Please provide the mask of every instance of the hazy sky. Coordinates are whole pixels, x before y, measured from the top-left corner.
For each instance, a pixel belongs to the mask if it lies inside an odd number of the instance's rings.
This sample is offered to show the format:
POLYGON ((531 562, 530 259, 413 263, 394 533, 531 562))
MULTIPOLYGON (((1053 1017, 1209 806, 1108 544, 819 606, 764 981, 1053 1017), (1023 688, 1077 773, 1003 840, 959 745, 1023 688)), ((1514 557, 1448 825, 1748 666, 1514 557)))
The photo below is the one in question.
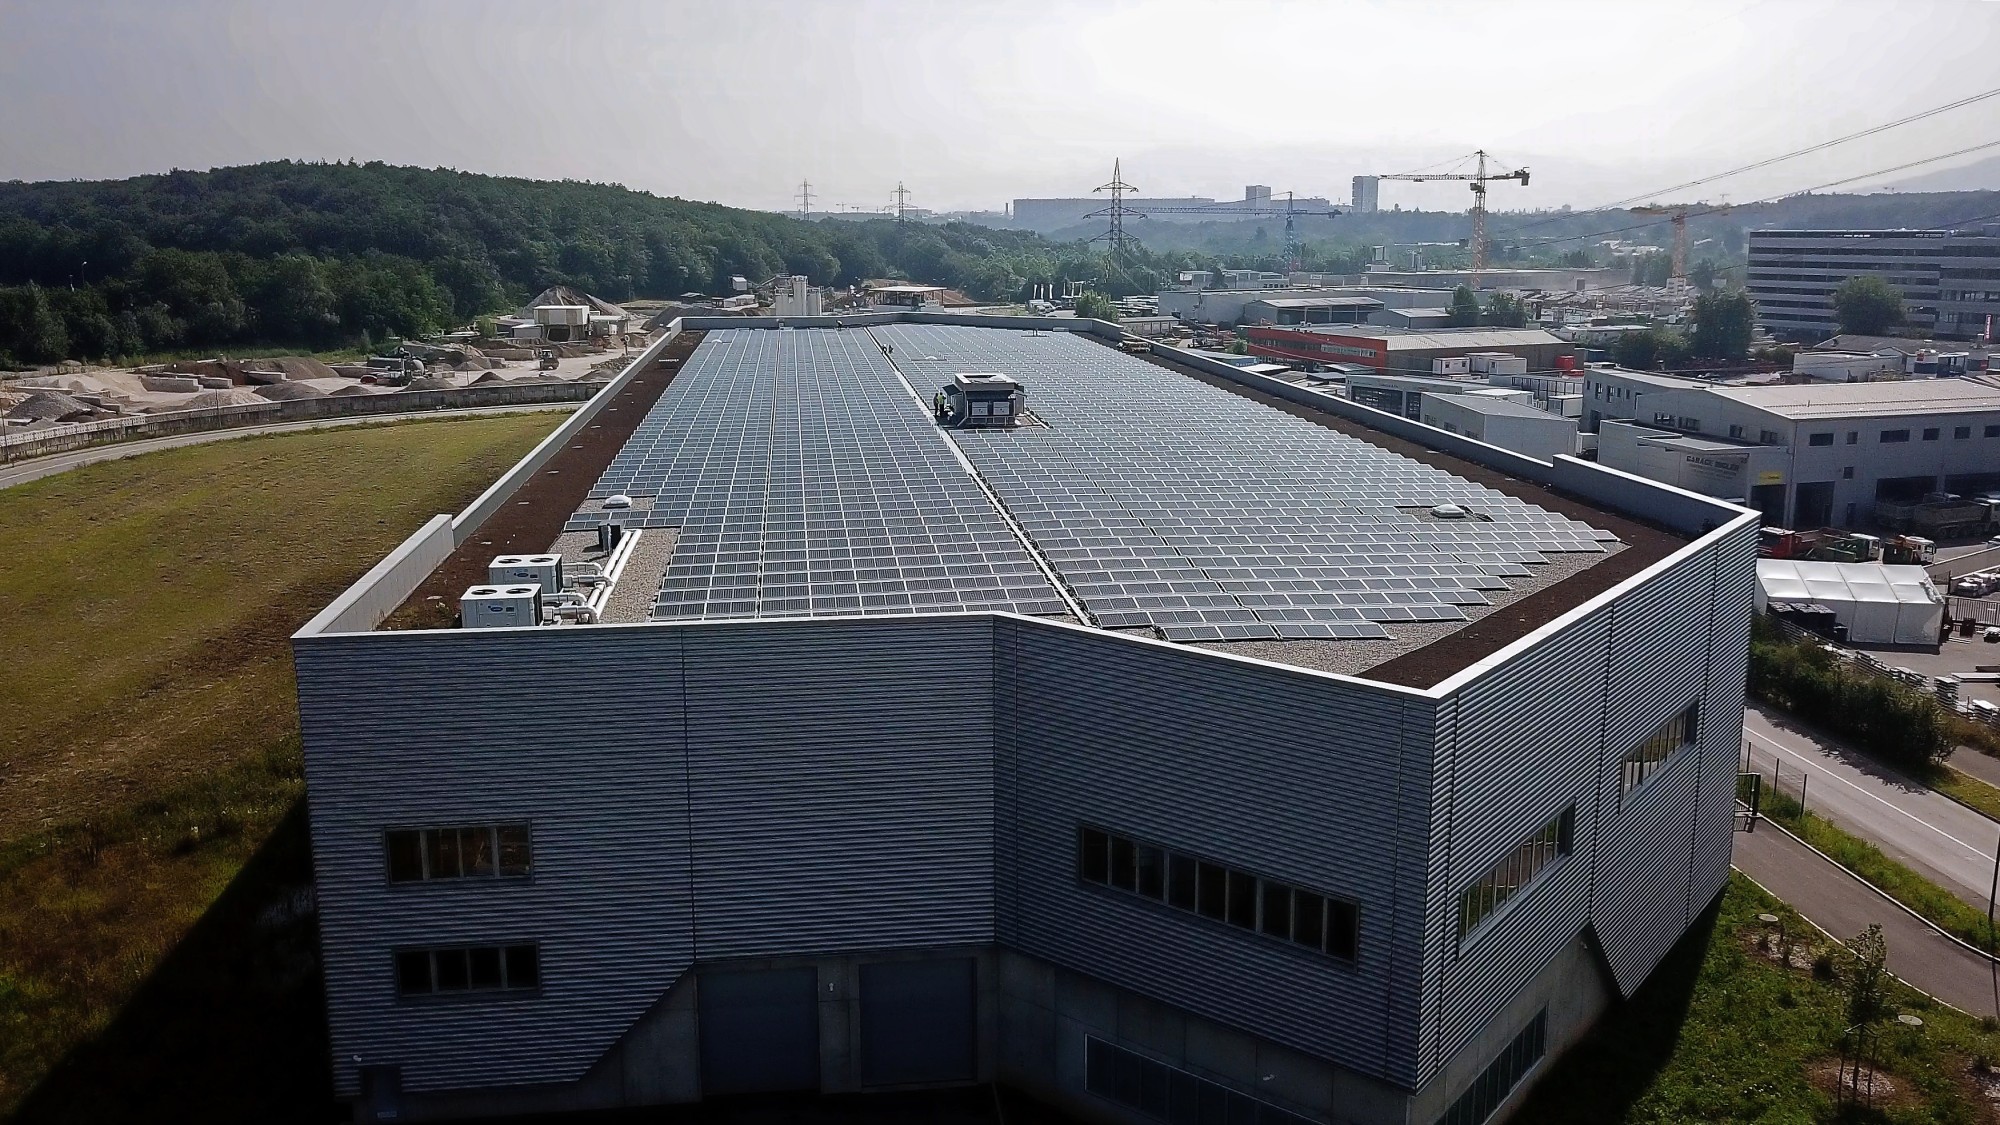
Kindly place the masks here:
MULTIPOLYGON (((1245 182, 1344 200, 1351 175, 1429 166, 1481 147, 1534 171, 1532 187, 1495 186, 1495 208, 1598 204, 1736 166, 2000 86, 2000 4, 1983 0, 1767 0, 1733 3, 1620 0, 1211 0, 1204 2, 885 0, 580 1, 574 0, 0 0, 0 179, 99 178, 282 158, 375 160, 534 177, 611 181, 667 195, 767 208, 790 208, 800 179, 812 180, 819 209, 883 206, 900 179, 920 207, 997 207, 1013 196, 1082 194, 1108 179, 1114 156, 1143 193, 1238 197, 1245 182)), ((1816 156, 1679 195, 1746 201, 2000 139, 2000 97, 1816 156)), ((1384 204, 1461 208, 1465 185, 1384 185, 1384 204)), ((1994 150, 1854 184, 1853 190, 2000 154, 1994 150)))

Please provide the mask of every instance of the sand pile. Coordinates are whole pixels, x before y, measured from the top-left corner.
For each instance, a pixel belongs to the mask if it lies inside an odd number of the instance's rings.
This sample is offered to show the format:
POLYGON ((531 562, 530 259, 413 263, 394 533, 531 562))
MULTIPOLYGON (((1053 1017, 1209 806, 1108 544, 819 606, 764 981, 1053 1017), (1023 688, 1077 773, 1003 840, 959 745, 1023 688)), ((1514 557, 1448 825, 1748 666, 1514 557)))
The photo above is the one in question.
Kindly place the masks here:
POLYGON ((327 397, 327 392, 305 382, 283 382, 258 387, 250 393, 261 399, 271 401, 290 401, 323 397, 327 397))
POLYGON ((430 375, 423 375, 412 378, 403 389, 407 391, 435 391, 456 389, 456 384, 444 378, 430 375))
POLYGON ((211 390, 195 395, 182 405, 181 409, 206 409, 261 404, 266 401, 253 391, 241 388, 225 390, 211 390))
POLYGON ((511 380, 495 371, 489 371, 477 378, 469 385, 478 386, 510 383, 511 380))
POLYGON ((335 397, 347 397, 373 395, 379 393, 374 387, 359 385, 349 385, 335 390, 330 393, 335 397))

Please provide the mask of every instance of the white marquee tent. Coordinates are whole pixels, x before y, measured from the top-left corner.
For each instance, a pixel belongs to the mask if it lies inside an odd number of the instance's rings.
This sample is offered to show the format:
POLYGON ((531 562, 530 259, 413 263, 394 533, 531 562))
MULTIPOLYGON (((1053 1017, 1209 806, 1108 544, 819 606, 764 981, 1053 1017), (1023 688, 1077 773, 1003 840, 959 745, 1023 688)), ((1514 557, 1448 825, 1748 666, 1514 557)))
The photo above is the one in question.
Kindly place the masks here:
POLYGON ((1757 611, 1762 612, 1768 601, 1815 602, 1828 606, 1848 629, 1848 641, 1857 644, 1891 644, 1936 645, 1944 613, 1944 602, 1923 567, 1913 566, 1769 559, 1758 560, 1757 611))

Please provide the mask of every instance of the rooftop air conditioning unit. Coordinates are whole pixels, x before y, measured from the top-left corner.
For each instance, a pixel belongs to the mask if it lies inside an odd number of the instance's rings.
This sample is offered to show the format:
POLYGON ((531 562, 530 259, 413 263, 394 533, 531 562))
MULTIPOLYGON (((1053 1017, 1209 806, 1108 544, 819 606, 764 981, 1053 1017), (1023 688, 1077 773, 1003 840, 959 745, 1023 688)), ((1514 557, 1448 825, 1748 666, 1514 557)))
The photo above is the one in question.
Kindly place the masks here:
POLYGON ((541 624, 541 590, 538 586, 526 584, 472 586, 462 595, 460 603, 461 626, 465 628, 530 627, 541 624))
POLYGON ((506 555, 496 557, 489 563, 487 583, 498 586, 522 583, 535 583, 542 592, 552 594, 564 588, 562 556, 552 554, 506 555))

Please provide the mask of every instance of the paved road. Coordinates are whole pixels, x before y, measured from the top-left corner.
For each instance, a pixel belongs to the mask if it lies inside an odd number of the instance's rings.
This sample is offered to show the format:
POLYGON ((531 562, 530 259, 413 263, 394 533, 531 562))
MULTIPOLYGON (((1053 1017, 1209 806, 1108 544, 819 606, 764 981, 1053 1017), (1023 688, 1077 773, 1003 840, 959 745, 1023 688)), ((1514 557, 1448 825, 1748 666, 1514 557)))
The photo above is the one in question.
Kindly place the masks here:
POLYGON ((1782 767, 1785 792, 1796 794, 1800 772, 1810 777, 1805 789, 1808 808, 1879 847, 1883 852, 1983 910, 1987 906, 1994 876, 1996 850, 2000 850, 2000 824, 1893 771, 1856 752, 1797 727, 1788 717, 1752 705, 1744 717, 1752 767, 1770 778, 1774 759, 1782 767))
POLYGON ((152 452, 242 437, 416 419, 448 418, 535 411, 570 411, 582 406, 582 402, 562 402, 399 413, 381 413, 222 429, 148 438, 49 455, 0 466, 0 490, 90 464, 136 456, 152 452))
POLYGON ((1863 932, 1870 923, 1880 923, 1888 947, 1888 969, 1908 984, 1975 1016, 2000 1015, 2000 966, 1937 932, 1809 847, 1766 822, 1753 833, 1735 833, 1734 866, 1830 934, 1845 940, 1863 932))

